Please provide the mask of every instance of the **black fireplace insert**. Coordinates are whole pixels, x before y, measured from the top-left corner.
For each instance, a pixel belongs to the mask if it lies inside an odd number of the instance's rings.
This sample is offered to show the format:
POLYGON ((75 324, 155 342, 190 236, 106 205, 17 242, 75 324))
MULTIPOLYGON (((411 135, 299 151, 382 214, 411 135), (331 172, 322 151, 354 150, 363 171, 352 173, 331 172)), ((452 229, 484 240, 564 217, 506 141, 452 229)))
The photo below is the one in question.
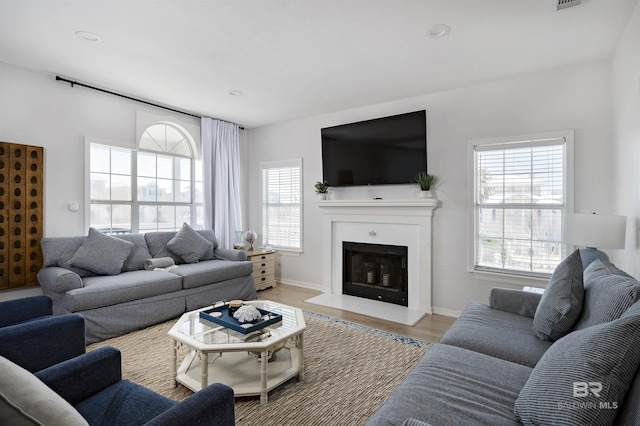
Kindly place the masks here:
POLYGON ((386 302, 408 307, 408 289, 407 246, 402 246, 349 242, 343 242, 343 294, 386 302))

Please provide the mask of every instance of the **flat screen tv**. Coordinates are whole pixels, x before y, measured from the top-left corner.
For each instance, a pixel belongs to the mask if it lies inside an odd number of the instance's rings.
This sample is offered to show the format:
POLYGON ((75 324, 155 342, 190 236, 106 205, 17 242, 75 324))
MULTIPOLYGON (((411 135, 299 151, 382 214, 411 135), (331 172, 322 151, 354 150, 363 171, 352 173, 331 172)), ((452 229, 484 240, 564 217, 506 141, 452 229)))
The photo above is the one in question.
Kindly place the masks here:
POLYGON ((363 185, 411 184, 418 172, 427 172, 426 110, 414 112, 325 128, 321 129, 323 179, 332 187, 363 185))

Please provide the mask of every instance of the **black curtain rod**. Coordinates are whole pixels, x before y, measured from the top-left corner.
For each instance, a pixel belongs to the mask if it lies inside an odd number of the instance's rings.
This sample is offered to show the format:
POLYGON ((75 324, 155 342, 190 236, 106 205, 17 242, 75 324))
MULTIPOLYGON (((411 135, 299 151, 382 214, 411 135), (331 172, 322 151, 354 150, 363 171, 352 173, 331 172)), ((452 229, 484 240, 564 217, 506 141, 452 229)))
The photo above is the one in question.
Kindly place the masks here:
MULTIPOLYGON (((56 81, 62 81, 68 83, 73 87, 76 85, 98 91, 130 100, 152 106, 163 109, 201 119, 202 116, 179 110, 158 104, 135 98, 125 95, 93 86, 85 84, 79 82, 66 79, 56 75, 56 81)), ((238 127, 242 130, 244 130, 244 127, 240 126, 238 127)))

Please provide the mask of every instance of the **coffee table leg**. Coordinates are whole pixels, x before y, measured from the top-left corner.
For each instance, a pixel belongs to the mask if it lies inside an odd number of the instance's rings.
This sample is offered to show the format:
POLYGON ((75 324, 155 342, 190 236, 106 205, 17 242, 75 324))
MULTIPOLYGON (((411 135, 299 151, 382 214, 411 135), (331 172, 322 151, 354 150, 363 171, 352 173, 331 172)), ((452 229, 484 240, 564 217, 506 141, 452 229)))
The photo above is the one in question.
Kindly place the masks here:
POLYGON ((298 376, 299 380, 303 380, 304 378, 304 352, 303 354, 304 344, 303 333, 300 333, 297 337, 296 346, 298 350, 298 376))
POLYGON ((261 353, 261 390, 260 403, 268 403, 267 383, 267 379, 268 351, 266 350, 261 353))
POLYGON ((173 387, 177 387, 177 353, 178 343, 175 339, 170 339, 171 348, 169 357, 170 361, 170 385, 173 387))
POLYGON ((198 355, 200 359, 201 369, 201 389, 203 389, 208 386, 208 353, 198 352, 198 355))

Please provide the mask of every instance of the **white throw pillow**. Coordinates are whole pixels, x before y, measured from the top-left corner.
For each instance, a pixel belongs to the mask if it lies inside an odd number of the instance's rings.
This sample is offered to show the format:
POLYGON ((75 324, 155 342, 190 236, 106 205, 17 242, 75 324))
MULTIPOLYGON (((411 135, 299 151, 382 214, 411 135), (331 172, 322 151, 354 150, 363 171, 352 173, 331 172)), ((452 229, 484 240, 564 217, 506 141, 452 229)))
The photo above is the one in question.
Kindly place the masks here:
POLYGON ((29 425, 64 426, 88 425, 85 419, 66 401, 31 373, 3 357, 0 356, 0 423, 15 426, 29 425))

